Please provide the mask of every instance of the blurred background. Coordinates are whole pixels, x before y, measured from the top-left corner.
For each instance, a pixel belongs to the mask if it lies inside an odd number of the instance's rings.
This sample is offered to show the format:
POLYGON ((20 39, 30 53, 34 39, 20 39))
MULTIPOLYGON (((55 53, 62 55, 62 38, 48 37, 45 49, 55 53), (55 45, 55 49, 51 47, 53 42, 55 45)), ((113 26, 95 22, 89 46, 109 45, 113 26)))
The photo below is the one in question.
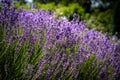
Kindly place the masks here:
POLYGON ((17 5, 17 7, 24 7, 26 9, 32 8, 37 9, 43 9, 52 11, 59 17, 61 17, 65 19, 72 20, 73 16, 73 15, 75 12, 77 16, 80 16, 80 20, 85 20, 86 24, 86 25, 89 29, 93 29, 99 31, 103 33, 109 33, 107 34, 111 36, 114 35, 118 35, 116 36, 120 37, 120 0, 14 0, 14 1, 17 5))

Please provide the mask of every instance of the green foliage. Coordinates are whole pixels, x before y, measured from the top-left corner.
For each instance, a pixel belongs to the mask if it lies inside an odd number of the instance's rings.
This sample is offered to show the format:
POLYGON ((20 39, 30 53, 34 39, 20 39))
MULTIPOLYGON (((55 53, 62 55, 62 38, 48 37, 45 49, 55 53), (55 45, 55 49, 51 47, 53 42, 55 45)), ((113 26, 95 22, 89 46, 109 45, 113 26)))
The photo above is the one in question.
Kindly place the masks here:
POLYGON ((35 4, 37 8, 40 8, 45 10, 50 9, 51 10, 55 10, 56 8, 55 3, 51 2, 53 3, 43 4, 41 4, 36 2, 35 4))
POLYGON ((29 41, 26 41, 20 45, 17 44, 21 41, 18 39, 15 40, 11 42, 13 43, 9 42, 3 41, 0 42, 0 65, 1 63, 0 68, 0 73, 2 77, 1 78, 5 80, 11 80, 15 79, 18 80, 22 79, 22 77, 25 71, 26 67, 27 64, 31 64, 34 65, 38 64, 40 58, 42 58, 44 54, 42 52, 42 47, 39 46, 39 42, 38 40, 34 46, 33 44, 33 49, 34 53, 31 53, 28 51, 30 46, 29 41))
POLYGON ((90 16, 90 18, 86 20, 87 26, 89 29, 94 29, 104 33, 108 32, 110 36, 111 34, 112 36, 112 26, 111 28, 112 24, 111 21, 112 15, 112 11, 113 10, 109 9, 103 12, 100 12, 100 11, 96 9, 95 11, 96 12, 91 15, 93 16, 90 16))
POLYGON ((98 79, 97 75, 99 74, 99 70, 98 63, 97 63, 95 55, 93 55, 91 54, 89 58, 85 60, 83 64, 79 66, 80 73, 77 79, 78 80, 94 80, 98 79))
POLYGON ((62 4, 58 5, 58 7, 55 11, 58 15, 59 16, 65 16, 69 18, 71 18, 75 12, 76 13, 78 14, 83 18, 85 16, 84 11, 85 10, 76 3, 72 3, 67 6, 61 5, 62 4))
POLYGON ((19 8, 29 9, 29 6, 26 4, 16 3, 16 7, 19 8))
POLYGON ((43 57, 44 55, 42 51, 43 51, 43 49, 40 45, 39 47, 40 43, 40 41, 36 41, 35 45, 33 47, 33 54, 30 56, 29 63, 34 65, 38 64, 39 59, 43 57))
POLYGON ((0 67, 0 73, 4 74, 5 75, 1 75, 5 77, 2 79, 8 80, 6 79, 13 80, 11 79, 16 79, 22 75, 23 73, 26 62, 25 47, 26 49, 27 45, 23 45, 20 47, 18 52, 15 51, 17 46, 18 41, 16 41, 11 44, 7 42, 1 42, 0 46, 1 44, 0 49, 1 49, 0 53, 1 57, 0 55, 0 61, 1 67, 0 65, 1 69, 0 67))

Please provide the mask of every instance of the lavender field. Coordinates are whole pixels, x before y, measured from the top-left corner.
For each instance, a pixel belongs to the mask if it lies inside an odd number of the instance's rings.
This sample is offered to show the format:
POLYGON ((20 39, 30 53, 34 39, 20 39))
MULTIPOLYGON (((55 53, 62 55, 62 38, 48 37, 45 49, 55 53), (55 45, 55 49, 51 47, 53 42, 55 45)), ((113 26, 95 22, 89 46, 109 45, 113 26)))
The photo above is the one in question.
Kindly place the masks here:
POLYGON ((76 14, 73 15, 74 19, 70 21, 66 19, 61 18, 57 18, 57 16, 52 12, 48 10, 47 11, 43 10, 31 9, 27 10, 22 8, 17 8, 13 3, 12 5, 12 0, 1 0, 0 9, 0 80, 120 80, 120 40, 115 37, 116 36, 111 37, 106 34, 101 33, 95 30, 90 29, 90 30, 86 28, 86 24, 85 21, 80 21, 80 17, 77 17, 76 14))

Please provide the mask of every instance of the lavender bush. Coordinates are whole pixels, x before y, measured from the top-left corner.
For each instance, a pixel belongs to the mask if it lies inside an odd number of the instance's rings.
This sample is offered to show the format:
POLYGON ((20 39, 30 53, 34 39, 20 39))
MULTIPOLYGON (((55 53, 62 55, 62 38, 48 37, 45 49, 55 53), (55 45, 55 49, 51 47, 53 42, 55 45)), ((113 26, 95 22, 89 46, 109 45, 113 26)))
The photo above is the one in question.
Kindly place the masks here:
POLYGON ((97 31, 93 30, 89 30, 84 26, 86 26, 84 21, 79 21, 79 17, 76 17, 76 14, 73 15, 73 20, 71 21, 62 18, 58 19, 55 14, 48 10, 47 11, 41 10, 35 10, 37 9, 32 10, 18 9, 14 7, 16 6, 11 6, 11 0, 2 0, 1 2, 0 15, 0 30, 1 28, 0 35, 0 79, 9 80, 14 80, 12 79, 19 80, 119 80, 120 70, 120 66, 119 68, 120 62, 120 45, 117 41, 116 43, 116 38, 110 38, 106 35, 108 34, 103 34, 97 31))

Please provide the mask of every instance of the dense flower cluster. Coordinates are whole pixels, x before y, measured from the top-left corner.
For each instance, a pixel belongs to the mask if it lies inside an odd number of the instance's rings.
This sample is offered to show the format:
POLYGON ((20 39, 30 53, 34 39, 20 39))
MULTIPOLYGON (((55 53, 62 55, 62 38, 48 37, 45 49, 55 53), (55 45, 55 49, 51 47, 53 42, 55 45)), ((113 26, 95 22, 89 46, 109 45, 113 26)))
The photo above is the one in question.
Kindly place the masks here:
MULTIPOLYGON (((25 53, 29 54, 28 58, 31 59, 33 55, 38 52, 34 49, 42 47, 42 51, 44 52, 43 56, 38 63, 34 65, 30 63, 28 63, 23 75, 22 76, 23 79, 30 79, 34 80, 39 79, 52 80, 60 78, 58 79, 60 80, 65 79, 71 79, 69 80, 76 79, 83 79, 80 76, 84 74, 91 77, 85 79, 93 78, 91 76, 92 68, 97 68, 96 72, 97 76, 98 77, 94 79, 109 79, 114 78, 112 79, 116 80, 119 78, 120 70, 120 48, 120 44, 116 44, 111 40, 107 37, 107 34, 103 34, 97 31, 93 30, 88 30, 85 26, 85 22, 83 21, 79 21, 79 16, 78 19, 74 13, 74 18, 71 22, 66 19, 61 19, 63 18, 57 19, 57 18, 53 13, 48 10, 48 11, 41 10, 37 10, 31 11, 32 10, 17 9, 14 7, 10 7, 11 1, 12 0, 2 0, 2 4, 8 4, 8 6, 3 5, 0 10, 0 25, 1 29, 4 28, 5 32, 2 32, 7 36, 3 36, 8 39, 11 44, 14 43, 15 40, 19 40, 15 49, 15 53, 19 52, 21 47, 27 40, 29 45, 25 51, 25 53), (97 57, 88 65, 90 65, 88 71, 85 71, 88 73, 84 73, 84 71, 86 67, 81 65, 85 65, 85 61, 91 59, 91 55, 97 57), (111 76, 111 71, 110 73, 109 69, 111 67, 113 68, 112 72, 113 76, 111 76), (34 47, 37 43, 38 47, 34 47), (97 74, 97 70, 99 70, 98 72, 97 74)), ((85 76, 82 77, 85 78, 85 76)))

